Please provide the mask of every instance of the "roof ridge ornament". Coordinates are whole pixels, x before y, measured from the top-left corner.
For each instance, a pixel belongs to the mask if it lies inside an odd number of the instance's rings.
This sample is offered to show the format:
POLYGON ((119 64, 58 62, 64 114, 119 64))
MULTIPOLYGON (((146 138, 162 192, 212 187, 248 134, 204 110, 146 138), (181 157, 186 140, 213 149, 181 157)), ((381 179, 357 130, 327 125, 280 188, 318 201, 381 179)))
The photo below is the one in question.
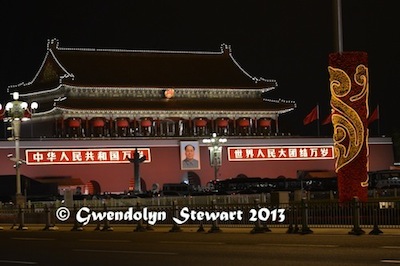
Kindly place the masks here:
POLYGON ((54 39, 48 39, 47 46, 47 50, 51 50, 58 49, 59 47, 59 40, 56 38, 52 38, 54 39))
POLYGON ((232 53, 231 47, 232 46, 224 43, 222 44, 221 45, 221 53, 225 55, 228 55, 232 53))

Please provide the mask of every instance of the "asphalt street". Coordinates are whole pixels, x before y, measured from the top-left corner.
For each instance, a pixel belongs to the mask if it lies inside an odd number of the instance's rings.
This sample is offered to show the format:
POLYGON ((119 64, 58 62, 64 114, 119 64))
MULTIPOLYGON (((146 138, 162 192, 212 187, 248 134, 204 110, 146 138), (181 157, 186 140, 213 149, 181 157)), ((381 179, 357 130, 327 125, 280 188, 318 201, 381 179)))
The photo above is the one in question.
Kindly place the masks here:
POLYGON ((394 265, 400 263, 400 230, 386 230, 382 235, 371 235, 367 234, 359 236, 349 235, 347 229, 315 229, 313 234, 302 235, 296 234, 286 234, 284 228, 274 229, 270 232, 259 234, 250 234, 249 228, 236 229, 222 228, 222 233, 196 233, 197 228, 183 228, 183 232, 169 232, 170 228, 162 227, 153 231, 141 232, 134 232, 131 227, 119 227, 111 231, 95 231, 93 227, 88 227, 81 231, 70 231, 70 227, 63 227, 56 231, 44 231, 38 227, 30 227, 26 230, 17 230, 4 227, 0 232, 0 265, 394 265))

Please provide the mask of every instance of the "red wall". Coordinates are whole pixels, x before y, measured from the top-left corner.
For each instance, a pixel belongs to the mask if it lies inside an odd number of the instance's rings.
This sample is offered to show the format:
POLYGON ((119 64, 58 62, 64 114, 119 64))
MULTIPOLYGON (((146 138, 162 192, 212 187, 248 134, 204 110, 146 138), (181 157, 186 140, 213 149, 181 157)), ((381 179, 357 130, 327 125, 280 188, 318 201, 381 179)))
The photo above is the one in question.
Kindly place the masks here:
MULTIPOLYGON (((129 163, 123 163, 121 164, 97 164, 75 165, 42 165, 38 166, 24 165, 21 168, 21 173, 29 177, 58 176, 70 176, 74 178, 81 178, 84 183, 91 180, 95 180, 100 183, 102 192, 121 192, 129 189, 129 179, 133 177, 133 166, 129 163)), ((244 174, 250 177, 270 177, 274 178, 280 175, 296 178, 297 170, 334 170, 335 159, 323 160, 263 161, 239 162, 229 162, 227 158, 227 151, 225 146, 223 152, 223 163, 220 169, 218 178, 223 179, 237 176, 239 174, 244 174)), ((141 176, 146 182, 147 188, 150 189, 153 183, 157 183, 161 184, 170 182, 175 183, 179 182, 186 171, 180 170, 180 149, 178 143, 177 145, 165 147, 150 147, 152 160, 150 163, 141 164, 141 176)), ((391 142, 384 144, 370 144, 370 154, 369 158, 371 171, 387 169, 394 163, 392 146, 391 142)), ((200 177, 203 185, 214 178, 214 170, 209 164, 208 148, 205 146, 200 146, 200 152, 201 170, 194 170, 200 177)), ((0 150, 0 175, 8 175, 15 174, 15 170, 11 161, 7 159, 7 154, 15 152, 12 148, 3 146, 0 150)), ((46 142, 43 142, 42 149, 49 149, 53 147, 46 147, 46 142)), ((24 158, 24 149, 21 149, 21 153, 24 158)), ((8 146, 13 145, 10 142, 8 146)))

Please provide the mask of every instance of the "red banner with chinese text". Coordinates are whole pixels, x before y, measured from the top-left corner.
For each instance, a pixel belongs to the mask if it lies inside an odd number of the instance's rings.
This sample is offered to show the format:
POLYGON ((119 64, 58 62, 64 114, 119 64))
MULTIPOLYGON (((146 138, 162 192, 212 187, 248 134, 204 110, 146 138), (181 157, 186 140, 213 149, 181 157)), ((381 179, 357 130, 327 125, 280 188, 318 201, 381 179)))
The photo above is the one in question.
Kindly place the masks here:
MULTIPOLYGON (((133 158, 135 150, 134 148, 130 149, 109 149, 106 148, 102 149, 60 149, 42 150, 44 149, 27 150, 25 151, 26 165, 40 165, 63 164, 93 164, 116 163, 129 163, 128 158, 133 158)), ((138 148, 138 152, 142 158, 142 156, 146 156, 145 163, 151 162, 150 148, 138 148)))
POLYGON ((333 146, 293 146, 275 147, 270 146, 266 147, 228 147, 228 161, 248 161, 271 160, 302 160, 325 159, 333 159, 334 155, 333 146))

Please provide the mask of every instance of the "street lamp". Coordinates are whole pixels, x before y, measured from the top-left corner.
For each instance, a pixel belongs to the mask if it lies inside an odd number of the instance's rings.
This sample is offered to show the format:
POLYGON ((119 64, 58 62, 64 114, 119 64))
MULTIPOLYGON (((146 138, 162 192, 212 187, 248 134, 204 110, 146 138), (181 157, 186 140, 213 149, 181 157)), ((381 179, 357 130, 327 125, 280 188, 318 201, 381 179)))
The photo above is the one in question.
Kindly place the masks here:
POLYGON ((38 108, 38 103, 33 101, 29 107, 27 102, 21 101, 19 99, 19 93, 14 91, 13 95, 13 101, 8 102, 5 106, 5 111, 0 104, 0 118, 3 118, 4 122, 11 122, 11 127, 7 129, 12 129, 12 137, 7 140, 15 140, 15 157, 9 156, 9 159, 15 163, 16 175, 16 197, 15 201, 17 205, 21 205, 25 203, 25 200, 21 192, 21 184, 20 167, 25 161, 20 159, 20 148, 19 144, 20 134, 21 122, 26 121, 30 119, 34 110, 38 108))
POLYGON ((136 147, 135 149, 133 158, 128 158, 129 161, 133 164, 134 172, 134 193, 142 193, 141 186, 141 180, 139 166, 140 168, 140 163, 142 163, 146 160, 146 156, 144 155, 141 156, 136 147))
POLYGON ((210 159, 210 165, 215 168, 214 169, 214 180, 217 180, 217 176, 219 169, 219 168, 222 164, 222 144, 227 142, 227 139, 222 137, 218 137, 216 133, 212 133, 212 134, 211 138, 207 139, 203 139, 203 143, 205 143, 209 145, 210 159))

